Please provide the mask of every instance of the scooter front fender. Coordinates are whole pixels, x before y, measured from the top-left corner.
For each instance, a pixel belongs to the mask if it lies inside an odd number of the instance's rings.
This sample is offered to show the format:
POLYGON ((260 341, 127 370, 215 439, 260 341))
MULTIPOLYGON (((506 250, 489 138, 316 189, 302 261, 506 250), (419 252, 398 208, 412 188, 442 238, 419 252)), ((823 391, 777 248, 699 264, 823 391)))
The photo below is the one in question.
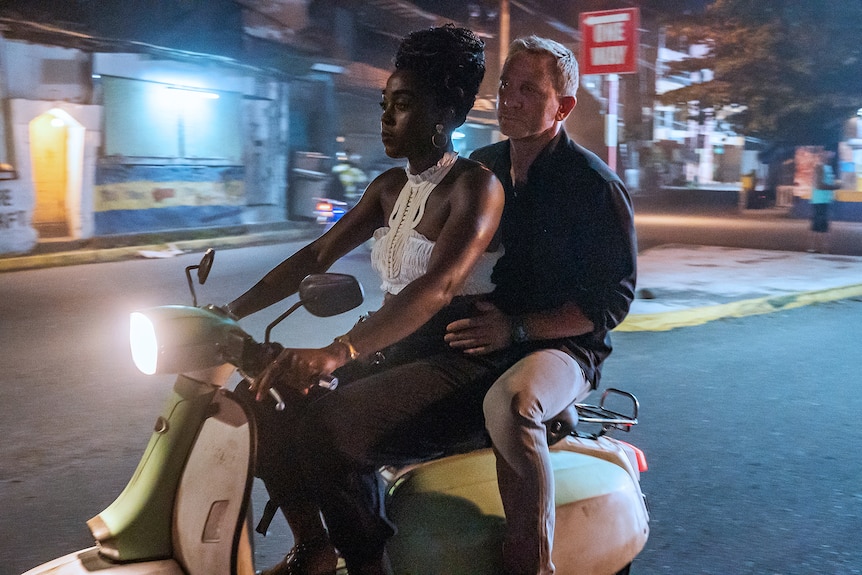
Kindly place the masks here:
POLYGON ((110 506, 87 523, 103 555, 114 561, 141 561, 170 558, 172 554, 172 523, 175 495, 190 450, 205 419, 217 389, 209 384, 180 375, 174 386, 173 393, 156 422, 153 434, 133 476, 127 486, 110 506))

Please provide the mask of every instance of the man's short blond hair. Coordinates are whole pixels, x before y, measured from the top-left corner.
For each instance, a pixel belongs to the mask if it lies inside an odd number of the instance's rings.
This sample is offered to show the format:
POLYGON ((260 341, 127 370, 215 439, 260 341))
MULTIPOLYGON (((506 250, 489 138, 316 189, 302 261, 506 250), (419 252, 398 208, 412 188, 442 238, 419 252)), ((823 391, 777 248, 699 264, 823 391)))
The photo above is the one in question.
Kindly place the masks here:
POLYGON ((561 43, 542 37, 532 35, 532 36, 515 39, 510 45, 507 60, 518 53, 523 52, 550 56, 554 62, 552 70, 554 87, 560 96, 574 96, 575 98, 579 83, 579 70, 578 63, 572 51, 561 43))

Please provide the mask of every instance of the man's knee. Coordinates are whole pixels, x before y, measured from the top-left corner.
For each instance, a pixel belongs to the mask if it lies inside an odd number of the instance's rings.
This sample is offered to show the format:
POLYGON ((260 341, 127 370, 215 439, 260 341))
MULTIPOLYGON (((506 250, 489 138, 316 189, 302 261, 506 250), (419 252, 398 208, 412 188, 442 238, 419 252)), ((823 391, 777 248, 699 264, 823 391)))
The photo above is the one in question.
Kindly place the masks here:
POLYGON ((510 435, 515 428, 542 421, 540 400, 534 392, 534 388, 530 386, 512 386, 510 381, 503 379, 498 379, 486 395, 483 402, 483 409, 487 429, 493 440, 497 437, 510 435))
POLYGON ((580 389, 588 385, 585 381, 582 370, 575 360, 560 350, 541 350, 525 357, 511 367, 494 383, 485 396, 483 407, 486 423, 493 437, 494 428, 510 428, 514 425, 538 424, 555 415, 576 399, 580 389))

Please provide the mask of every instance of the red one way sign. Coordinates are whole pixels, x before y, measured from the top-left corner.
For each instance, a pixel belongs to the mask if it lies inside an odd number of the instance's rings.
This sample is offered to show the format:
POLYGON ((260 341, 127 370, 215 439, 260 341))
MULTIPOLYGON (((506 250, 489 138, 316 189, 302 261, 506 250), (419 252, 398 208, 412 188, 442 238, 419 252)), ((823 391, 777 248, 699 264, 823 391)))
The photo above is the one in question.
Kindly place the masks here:
POLYGON ((579 61, 581 75, 621 73, 637 73, 637 63, 639 12, 637 8, 580 13, 581 47, 579 61))

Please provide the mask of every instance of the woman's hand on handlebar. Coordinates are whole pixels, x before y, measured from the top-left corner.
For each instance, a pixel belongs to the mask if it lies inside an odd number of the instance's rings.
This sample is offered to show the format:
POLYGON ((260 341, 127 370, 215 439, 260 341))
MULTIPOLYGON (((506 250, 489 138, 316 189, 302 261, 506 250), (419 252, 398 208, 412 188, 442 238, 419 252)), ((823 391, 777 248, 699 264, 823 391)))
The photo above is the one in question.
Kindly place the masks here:
POLYGON ((318 384, 322 377, 330 374, 349 360, 345 348, 342 344, 334 343, 326 347, 318 349, 284 348, 274 361, 270 363, 258 378, 252 388, 256 395, 256 399, 260 401, 267 396, 270 388, 277 382, 307 395, 309 389, 318 384))

